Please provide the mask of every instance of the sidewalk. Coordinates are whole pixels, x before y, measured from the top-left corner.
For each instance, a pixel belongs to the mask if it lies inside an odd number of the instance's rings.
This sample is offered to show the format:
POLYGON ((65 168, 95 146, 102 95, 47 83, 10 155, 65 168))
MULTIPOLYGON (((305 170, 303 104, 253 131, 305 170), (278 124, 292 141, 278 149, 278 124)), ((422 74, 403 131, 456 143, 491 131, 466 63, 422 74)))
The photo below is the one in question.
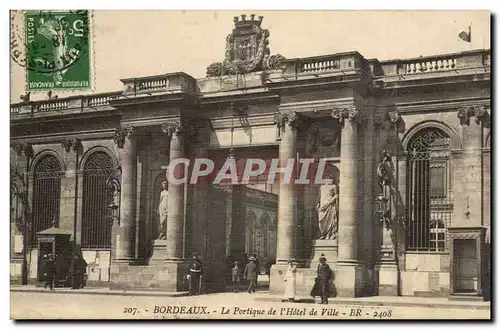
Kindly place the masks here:
MULTIPOLYGON (((375 307, 380 306, 399 307, 423 307, 434 308, 463 309, 490 310, 490 302, 478 301, 451 301, 446 298, 413 297, 411 296, 395 297, 389 296, 371 296, 373 297, 350 298, 329 298, 329 305, 338 305, 369 306, 375 307)), ((53 294, 98 295, 134 296, 155 297, 183 297, 189 294, 186 292, 177 292, 137 290, 113 290, 109 288, 101 287, 87 287, 77 290, 72 290, 69 288, 58 288, 53 291, 31 285, 26 286, 16 285, 11 285, 10 292, 44 293, 53 294)), ((267 291, 258 291, 255 295, 251 295, 255 301, 272 302, 282 303, 282 296, 269 294, 267 291)), ((297 297, 294 306, 303 303, 314 303, 318 301, 309 296, 297 297)), ((229 299, 232 293, 211 293, 207 295, 227 294, 229 299)), ((282 304, 285 305, 290 303, 288 302, 282 304)))
POLYGON ((86 287, 82 289, 73 290, 70 288, 57 288, 52 291, 49 288, 45 289, 42 287, 38 287, 31 285, 11 285, 10 290, 12 292, 46 293, 57 294, 73 294, 100 295, 108 295, 131 296, 140 296, 163 297, 180 297, 187 296, 189 292, 178 292, 138 290, 124 290, 112 289, 105 287, 86 287))
MULTIPOLYGON (((424 297, 402 296, 370 296, 372 297, 348 298, 329 298, 329 305, 340 305, 371 306, 388 306, 395 307, 399 306, 406 307, 418 307, 441 308, 464 309, 490 310, 490 302, 480 301, 451 301, 447 298, 434 298, 424 297)), ((255 300, 265 301, 269 302, 273 301, 278 302, 285 302, 281 296, 266 294, 257 294, 255 300)), ((310 296, 298 297, 297 295, 295 304, 300 303, 311 303, 318 302, 320 298, 314 299, 310 296)))

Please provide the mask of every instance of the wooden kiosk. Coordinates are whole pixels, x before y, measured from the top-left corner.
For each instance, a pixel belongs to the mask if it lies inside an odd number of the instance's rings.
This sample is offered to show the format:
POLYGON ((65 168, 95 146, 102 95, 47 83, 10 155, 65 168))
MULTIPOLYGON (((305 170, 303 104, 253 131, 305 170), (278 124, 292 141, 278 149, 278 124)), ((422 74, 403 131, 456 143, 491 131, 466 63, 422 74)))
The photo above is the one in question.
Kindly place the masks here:
POLYGON ((70 286, 70 267, 73 247, 72 232, 59 229, 60 228, 52 227, 37 233, 38 245, 38 269, 37 278, 38 284, 44 284, 45 281, 44 276, 44 270, 47 259, 45 256, 50 254, 54 257, 56 270, 55 279, 55 286, 70 286))

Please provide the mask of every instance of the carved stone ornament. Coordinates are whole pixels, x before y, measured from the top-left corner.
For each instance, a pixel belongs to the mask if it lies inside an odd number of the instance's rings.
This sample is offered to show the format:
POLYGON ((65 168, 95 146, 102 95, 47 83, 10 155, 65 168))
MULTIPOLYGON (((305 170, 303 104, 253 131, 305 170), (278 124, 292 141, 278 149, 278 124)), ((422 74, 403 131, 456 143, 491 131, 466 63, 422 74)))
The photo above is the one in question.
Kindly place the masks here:
POLYGON ((470 118, 474 118, 476 123, 479 124, 483 118, 487 116, 489 113, 490 106, 481 105, 477 105, 475 106, 471 106, 459 108, 457 112, 457 115, 460 120, 461 125, 468 125, 470 122, 470 118))
POLYGON ((61 141, 61 145, 65 150, 66 152, 70 152, 73 144, 73 141, 70 139, 65 139, 61 141))
POLYGON ((353 106, 347 106, 345 107, 341 107, 335 108, 332 110, 332 114, 331 114, 333 118, 338 120, 342 124, 344 123, 346 119, 350 122, 355 123, 361 123, 361 119, 360 114, 359 114, 357 109, 353 106))
POLYGON ((398 110, 394 111, 388 112, 389 120, 390 118, 391 123, 396 124, 401 120, 401 116, 398 110))
POLYGON ((285 125, 288 125, 295 128, 298 128, 300 124, 300 118, 297 112, 293 111, 289 111, 285 112, 280 112, 275 114, 274 118, 274 122, 277 126, 280 129, 284 129, 285 125))
POLYGON ((265 70, 270 70, 279 69, 283 60, 286 59, 281 55, 270 55, 270 51, 268 45, 269 31, 261 28, 263 18, 261 15, 257 21, 254 14, 250 15, 250 19, 246 20, 246 15, 242 14, 241 19, 237 16, 234 17, 234 23, 235 27, 232 32, 226 39, 226 48, 224 61, 210 64, 207 68, 207 77, 211 77, 234 74, 241 74, 265 70))
POLYGON ((135 133, 134 127, 130 126, 131 127, 124 127, 120 128, 115 131, 114 140, 114 141, 120 149, 123 148, 125 142, 125 138, 132 138, 134 135, 134 131, 135 133))
POLYGON ((19 156, 23 155, 24 147, 24 145, 22 143, 18 142, 12 142, 11 144, 11 148, 15 151, 18 156, 19 156))
POLYGON ((25 143, 24 146, 23 151, 24 155, 30 158, 32 158, 34 155, 34 150, 31 144, 29 143, 25 143))

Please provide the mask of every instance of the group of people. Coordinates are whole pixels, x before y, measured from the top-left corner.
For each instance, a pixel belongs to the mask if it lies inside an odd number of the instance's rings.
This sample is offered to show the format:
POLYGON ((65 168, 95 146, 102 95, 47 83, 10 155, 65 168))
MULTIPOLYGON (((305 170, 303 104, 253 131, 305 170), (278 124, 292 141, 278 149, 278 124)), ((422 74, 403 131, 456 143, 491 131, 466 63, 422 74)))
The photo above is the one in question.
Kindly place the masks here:
MULTIPOLYGON (((248 284, 247 293, 255 293, 258 282, 258 276, 260 273, 260 263, 256 253, 248 259, 248 262, 245 266, 243 273, 243 279, 247 280, 248 284)), ((233 288, 233 292, 238 293, 240 288, 241 274, 239 261, 234 261, 233 265, 234 265, 231 271, 231 279, 233 288)))
POLYGON ((43 272, 43 279, 45 282, 44 288, 50 287, 50 290, 54 290, 58 276, 71 282, 71 289, 79 289, 85 287, 85 277, 87 266, 87 264, 82 255, 77 251, 73 251, 71 255, 71 259, 69 262, 69 270, 68 267, 68 259, 60 255, 55 257, 52 253, 44 254, 42 260, 43 272))
MULTIPOLYGON (((240 261, 234 261, 231 271, 232 289, 234 293, 240 292, 240 284, 242 279, 248 281, 248 286, 246 290, 249 293, 255 293, 258 282, 258 276, 260 273, 260 263, 256 253, 248 259, 242 274, 240 266, 240 261)), ((319 263, 316 272, 316 276, 314 285, 311 291, 311 296, 314 297, 320 296, 321 300, 320 304, 328 304, 328 298, 331 294, 331 282, 333 278, 333 273, 327 262, 326 257, 322 254, 319 258, 319 263)), ((197 254, 195 253, 189 267, 186 277, 189 284, 189 295, 197 295, 202 293, 203 277, 203 265, 197 254)), ((288 267, 284 277, 285 285, 285 294, 286 300, 292 302, 296 301, 296 284, 297 262, 291 258, 288 263, 288 267)))

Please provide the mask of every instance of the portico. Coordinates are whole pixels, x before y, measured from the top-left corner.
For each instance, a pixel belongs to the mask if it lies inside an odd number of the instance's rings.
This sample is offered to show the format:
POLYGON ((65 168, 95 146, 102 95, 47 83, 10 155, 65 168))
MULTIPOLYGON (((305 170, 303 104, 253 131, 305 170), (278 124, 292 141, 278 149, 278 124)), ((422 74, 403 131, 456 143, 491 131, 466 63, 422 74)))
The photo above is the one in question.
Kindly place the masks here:
MULTIPOLYGON (((490 51, 482 50, 395 61, 367 59, 357 52, 293 59, 271 54, 267 41, 270 33, 262 27, 262 20, 236 18, 223 61, 207 66, 207 77, 196 79, 183 72, 122 79, 123 90, 104 94, 11 104, 12 150, 33 149, 33 153, 12 152, 11 170, 28 180, 14 182, 15 186, 26 184, 28 204, 38 203, 51 211, 58 226, 71 230, 83 249, 89 268, 89 282, 116 288, 179 291, 187 289, 184 277, 191 254, 196 251, 206 267, 206 290, 224 290, 231 263, 255 252, 270 269, 270 293, 282 294, 285 264, 291 258, 298 260, 297 294, 308 295, 313 284, 318 256, 324 252, 333 271, 336 296, 355 297, 377 295, 450 295, 449 275, 473 282, 476 272, 456 275, 451 268, 453 253, 445 243, 448 232, 464 231, 478 241, 474 250, 484 248, 484 228, 489 225, 489 128, 490 51), (319 240, 317 211, 320 188, 319 184, 288 184, 281 175, 269 183, 267 170, 245 184, 210 183, 210 177, 202 177, 194 184, 190 183, 192 165, 200 158, 212 159, 217 171, 228 158, 235 159, 239 174, 246 159, 278 160, 281 168, 293 164, 297 178, 306 159, 314 159, 312 173, 321 159, 339 192, 334 235, 319 240), (378 168, 385 150, 391 154, 390 198, 395 201, 384 217, 390 225, 384 226, 376 216, 375 201, 380 193, 378 168), (177 165, 170 175, 187 183, 169 183, 164 238, 159 236, 159 199, 168 164, 177 159, 189 159, 190 166, 177 165), (61 193, 43 197, 43 181, 61 187, 61 193), (236 46, 251 41, 244 51, 236 46), (119 171, 119 179, 109 173, 119 171), (70 117, 74 124, 64 124, 70 117)), ((12 281, 25 277, 35 281, 38 253, 34 242, 26 243, 28 271, 21 272, 23 254, 18 242, 11 251, 12 281)), ((33 228, 45 229, 45 222, 31 223, 26 233, 13 224, 12 241, 17 241, 25 235, 34 236, 33 228)))

